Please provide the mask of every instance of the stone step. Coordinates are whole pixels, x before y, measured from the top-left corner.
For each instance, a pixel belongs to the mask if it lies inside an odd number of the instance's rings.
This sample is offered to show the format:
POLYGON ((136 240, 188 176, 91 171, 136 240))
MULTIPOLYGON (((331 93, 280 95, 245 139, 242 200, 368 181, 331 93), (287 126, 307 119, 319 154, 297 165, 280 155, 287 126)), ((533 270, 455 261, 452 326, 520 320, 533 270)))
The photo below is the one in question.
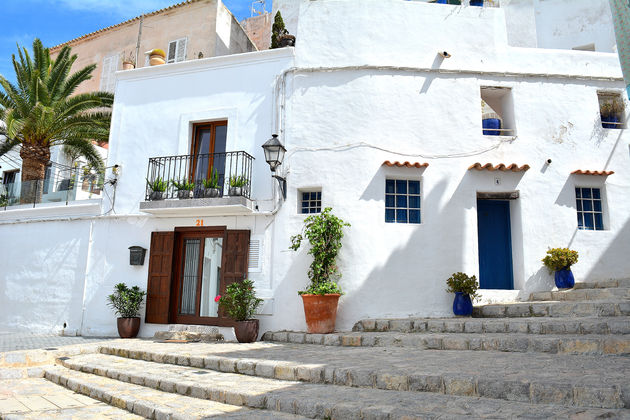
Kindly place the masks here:
MULTIPOLYGON (((503 394, 504 398, 491 399, 404 390, 387 390, 307 383, 291 380, 272 379, 229 373, 222 373, 212 369, 175 365, 171 365, 104 355, 78 356, 64 362, 68 368, 167 392, 211 400, 238 406, 262 409, 269 409, 314 418, 353 419, 386 419, 449 418, 512 418, 524 416, 536 418, 584 416, 584 418, 630 416, 630 410, 622 409, 581 408, 559 405, 529 403, 518 400, 521 396, 511 391, 501 389, 498 384, 488 384, 488 393, 503 394)), ((536 400, 558 400, 558 392, 548 389, 533 395, 536 400)), ((98 390, 85 389, 91 394, 98 395, 98 390)))
POLYGON ((626 300, 622 300, 614 301, 610 300, 608 301, 577 301, 573 302, 563 301, 537 302, 525 302, 501 304, 492 304, 473 307, 473 317, 490 318, 546 317, 561 318, 582 317, 605 317, 630 316, 630 301, 626 300))
POLYGON ((180 341, 203 342, 216 342, 224 340, 224 336, 219 333, 207 333, 188 331, 157 331, 154 335, 154 340, 175 340, 180 341))
POLYGON ((432 333, 362 332, 319 334, 310 334, 302 332, 266 332, 262 339, 266 341, 299 344, 313 344, 331 346, 343 346, 386 347, 390 346, 407 347, 429 350, 463 350, 517 352, 540 352, 556 354, 625 355, 630 355, 630 335, 537 335, 518 333, 486 333, 482 334, 466 333, 432 333))
POLYGON ((575 289, 554 291, 536 292, 530 295, 529 301, 578 301, 599 300, 614 299, 612 300, 625 299, 630 299, 630 288, 582 288, 580 289, 575 289))
MULTIPOLYGON (((332 352, 328 347, 308 344, 254 343, 249 344, 227 343, 215 344, 193 343, 180 346, 138 340, 122 344, 101 346, 100 353, 120 356, 120 360, 127 358, 184 366, 204 368, 227 373, 237 373, 265 378, 403 391, 422 391, 446 394, 511 400, 532 403, 604 408, 630 408, 630 382, 626 379, 630 375, 628 357, 570 355, 555 355, 543 353, 516 353, 469 351, 438 351, 393 347, 338 347, 332 352)), ((85 360, 85 356, 79 356, 69 361, 85 360)))
POLYGON ((616 317, 556 318, 531 317, 527 318, 492 318, 488 319, 463 317, 455 318, 416 318, 394 319, 365 319, 357 322, 353 328, 354 332, 384 332, 388 331, 406 333, 416 332, 421 333, 427 332, 438 333, 516 333, 539 334, 580 334, 584 335, 595 334, 630 334, 630 317, 616 317))
POLYGON ((626 288, 630 288, 630 278, 625 278, 621 279, 615 279, 605 280, 593 282, 576 282, 573 289, 585 289, 608 288, 615 288, 619 287, 626 288))
MULTIPOLYGON (((45 368, 45 378, 78 393, 82 394, 149 419, 205 419, 210 417, 224 419, 281 419, 292 420, 305 419, 305 417, 273 411, 261 410, 247 408, 240 405, 231 405, 193 396, 188 396, 183 392, 177 393, 160 391, 158 387, 147 387, 126 381, 124 382, 101 375, 95 375, 59 366, 45 368)), ((191 385, 185 385, 190 389, 191 385)))

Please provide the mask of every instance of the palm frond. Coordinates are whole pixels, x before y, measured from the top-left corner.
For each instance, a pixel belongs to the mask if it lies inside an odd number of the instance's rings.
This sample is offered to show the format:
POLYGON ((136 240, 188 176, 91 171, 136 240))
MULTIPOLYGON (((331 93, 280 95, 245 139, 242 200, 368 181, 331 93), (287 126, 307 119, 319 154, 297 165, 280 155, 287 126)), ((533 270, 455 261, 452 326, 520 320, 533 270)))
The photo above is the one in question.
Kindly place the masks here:
POLYGON ((63 140, 64 149, 68 149, 73 154, 83 156, 91 166, 101 173, 104 169, 104 163, 100 155, 95 147, 91 142, 81 138, 67 138, 63 140))

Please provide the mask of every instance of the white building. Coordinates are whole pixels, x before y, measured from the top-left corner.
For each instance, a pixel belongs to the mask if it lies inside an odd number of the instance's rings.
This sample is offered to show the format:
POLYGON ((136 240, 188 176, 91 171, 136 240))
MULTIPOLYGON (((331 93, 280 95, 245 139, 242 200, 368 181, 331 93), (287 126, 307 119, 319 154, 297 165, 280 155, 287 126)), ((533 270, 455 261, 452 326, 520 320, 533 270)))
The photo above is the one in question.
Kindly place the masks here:
MULTIPOLYGON (((216 315, 213 297, 224 284, 248 275, 266 301, 261 311, 261 330, 306 328, 298 292, 307 285, 307 251, 289 252, 289 238, 303 226, 302 208, 333 207, 334 213, 349 223, 339 259, 344 292, 337 317, 337 329, 348 329, 360 318, 382 316, 450 316, 452 296, 445 292, 445 278, 460 270, 479 276, 485 301, 518 299, 535 290, 550 290, 554 283, 540 261, 548 247, 570 247, 580 252, 580 262, 572 268, 578 281, 622 277, 630 272, 628 257, 630 177, 627 133, 622 124, 603 129, 599 104, 622 96, 624 86, 607 13, 572 38, 551 29, 562 20, 553 10, 568 1, 502 1, 499 7, 457 6, 398 0, 302 0, 288 13, 297 37, 296 47, 211 58, 118 73, 107 166, 120 165, 120 173, 107 175, 106 195, 99 204, 0 211, 2 246, 0 321, 8 328, 50 329, 87 335, 116 335, 115 319, 104 300, 118 281, 150 289, 149 322, 144 323, 140 335, 150 336, 165 323, 228 325, 216 315), (251 181, 243 197, 177 199, 173 190, 165 200, 151 200, 146 178, 196 179, 207 177, 211 165, 219 169, 224 195, 229 175, 242 175, 251 181), (261 145, 275 132, 289 151, 279 171, 289 184, 285 201, 265 162, 261 145), (502 120, 502 135, 486 135, 482 129, 482 98, 502 120), (129 265, 129 246, 148 248, 144 266, 129 265), (592 43, 595 51, 571 50, 592 43)), ((573 13, 563 15, 565 22, 573 22, 588 3, 596 11, 607 1, 570 1, 573 13)))

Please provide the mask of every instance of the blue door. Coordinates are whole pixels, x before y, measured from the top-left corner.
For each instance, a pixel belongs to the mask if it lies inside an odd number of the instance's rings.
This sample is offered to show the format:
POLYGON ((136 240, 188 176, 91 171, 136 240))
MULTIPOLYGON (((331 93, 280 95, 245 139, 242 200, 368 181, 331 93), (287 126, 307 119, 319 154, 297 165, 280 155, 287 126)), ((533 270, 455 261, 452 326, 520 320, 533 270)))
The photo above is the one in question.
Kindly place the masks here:
POLYGON ((510 211, 509 201, 485 200, 477 200, 478 229, 480 289, 513 289, 512 253, 511 244, 510 211))

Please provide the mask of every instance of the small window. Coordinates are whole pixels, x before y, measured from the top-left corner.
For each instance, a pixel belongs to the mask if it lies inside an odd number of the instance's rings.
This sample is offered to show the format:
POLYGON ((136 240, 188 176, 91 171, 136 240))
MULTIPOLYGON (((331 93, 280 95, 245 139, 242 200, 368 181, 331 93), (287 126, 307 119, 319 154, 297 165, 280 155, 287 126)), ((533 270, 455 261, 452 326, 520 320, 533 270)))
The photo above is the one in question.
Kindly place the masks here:
POLYGON ((513 102, 511 89, 506 87, 481 87, 481 103, 482 125, 482 133, 485 135, 493 135, 512 136, 516 135, 513 102))
POLYGON ((170 42, 168 48, 167 63, 173 63, 178 62, 185 61, 186 57, 187 38, 182 38, 170 42))
POLYGON ((301 202, 300 213, 302 214, 321 213, 321 190, 317 191, 301 191, 301 202))
POLYGON ((420 182, 419 180, 386 179, 385 202, 385 223, 404 223, 421 224, 421 205, 420 182))
POLYGON ((16 180, 16 176, 19 172, 19 170, 15 169, 17 170, 9 170, 5 171, 4 170, 2 183, 5 184, 14 184, 16 180))
POLYGON ((578 229, 585 230, 604 230, 602 199, 600 188, 582 187, 576 187, 575 191, 576 195, 576 205, 577 211, 578 229))
POLYGON ((598 92, 598 99, 602 124, 602 128, 619 129, 624 128, 624 102, 622 98, 622 95, 616 92, 598 92))
POLYGON ((118 61, 119 63, 118 53, 104 58, 103 62, 102 73, 101 71, 100 89, 101 91, 114 92, 115 88, 115 73, 118 69, 118 61))

